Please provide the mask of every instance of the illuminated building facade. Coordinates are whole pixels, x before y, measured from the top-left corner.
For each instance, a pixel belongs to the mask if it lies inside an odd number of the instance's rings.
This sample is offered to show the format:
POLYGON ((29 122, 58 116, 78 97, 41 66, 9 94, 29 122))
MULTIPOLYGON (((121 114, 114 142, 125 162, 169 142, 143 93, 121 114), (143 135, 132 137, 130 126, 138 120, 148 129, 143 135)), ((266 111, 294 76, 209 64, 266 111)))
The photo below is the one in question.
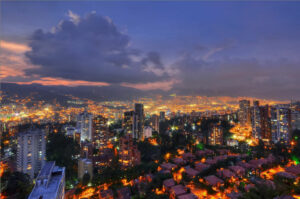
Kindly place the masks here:
POLYGON ((119 143, 119 161, 121 165, 123 168, 130 167, 140 164, 140 153, 137 147, 138 146, 134 144, 133 138, 129 135, 125 135, 125 136, 120 138, 119 143))
POLYGON ((253 105, 252 122, 252 136, 256 139, 260 139, 262 138, 261 133, 261 125, 262 127, 261 120, 261 116, 260 112, 259 101, 253 101, 253 105))
POLYGON ((248 100, 240 100, 239 103, 239 121, 241 126, 247 126, 251 124, 251 116, 250 105, 250 101, 248 100))
POLYGON ((141 136, 143 132, 144 128, 144 108, 143 104, 140 104, 136 103, 135 106, 135 116, 136 116, 134 120, 134 126, 138 127, 135 129, 134 130, 133 134, 133 138, 137 139, 141 139, 141 136))
POLYGON ((98 149, 106 145, 107 137, 108 128, 107 123, 107 119, 100 115, 93 117, 93 123, 92 130, 93 134, 92 135, 93 137, 92 142, 94 147, 98 149))
POLYGON ((31 130, 24 132, 19 133, 17 137, 17 170, 20 172, 27 173, 32 179, 38 173, 44 164, 46 147, 45 135, 44 131, 38 129, 36 130, 31 130))
POLYGON ((94 150, 92 143, 88 142, 81 142, 81 149, 80 154, 82 158, 86 158, 91 159, 93 156, 93 148, 94 150))
POLYGON ((272 107, 271 112, 271 124, 272 140, 275 144, 276 143, 281 140, 288 144, 290 140, 291 128, 291 110, 288 108, 284 106, 275 106, 277 107, 272 107))
POLYGON ((159 131, 159 116, 158 116, 154 114, 154 115, 151 116, 151 119, 150 124, 154 131, 160 132, 159 131))
POLYGON ((269 105, 264 105, 266 106, 261 106, 260 109, 261 127, 261 135, 263 140, 269 142, 272 140, 271 128, 270 107, 269 105))
POLYGON ((76 127, 80 133, 81 135, 81 141, 86 141, 84 140, 92 141, 92 114, 89 113, 85 111, 84 112, 79 114, 77 117, 77 122, 76 127))
POLYGON ((291 126, 292 130, 300 130, 300 102, 295 102, 297 103, 292 103, 291 106, 291 126))
POLYGON ((221 127, 222 126, 217 125, 213 125, 213 126, 210 131, 209 134, 208 141, 209 145, 222 145, 223 143, 223 131, 221 127))
POLYGON ((135 112, 133 111, 126 111, 128 112, 124 112, 124 115, 122 123, 122 127, 127 134, 131 134, 132 135, 136 128, 136 127, 133 125, 137 123, 134 123, 135 117, 135 112))

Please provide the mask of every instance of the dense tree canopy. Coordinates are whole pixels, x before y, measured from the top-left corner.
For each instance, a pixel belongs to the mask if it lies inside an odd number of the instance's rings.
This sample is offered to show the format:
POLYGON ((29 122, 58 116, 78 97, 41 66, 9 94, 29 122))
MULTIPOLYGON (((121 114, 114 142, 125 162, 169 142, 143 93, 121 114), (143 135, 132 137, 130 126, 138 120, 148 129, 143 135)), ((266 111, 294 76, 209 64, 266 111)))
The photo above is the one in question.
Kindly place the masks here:
POLYGON ((80 148, 79 144, 72 139, 67 137, 61 133, 52 133, 48 136, 48 140, 46 148, 46 156, 48 161, 55 161, 56 165, 66 167, 66 176, 67 180, 71 179, 76 178, 77 174, 77 162, 76 157, 80 152, 80 148))

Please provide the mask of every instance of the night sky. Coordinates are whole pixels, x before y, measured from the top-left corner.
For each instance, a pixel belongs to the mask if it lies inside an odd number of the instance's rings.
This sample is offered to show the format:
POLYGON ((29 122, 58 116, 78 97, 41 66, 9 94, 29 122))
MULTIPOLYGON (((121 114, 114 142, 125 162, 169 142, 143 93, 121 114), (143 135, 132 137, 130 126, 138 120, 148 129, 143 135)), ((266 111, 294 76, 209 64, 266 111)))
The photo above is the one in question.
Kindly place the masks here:
POLYGON ((1 81, 22 84, 33 84, 67 86, 111 86, 120 88, 120 96, 122 88, 135 88, 146 92, 159 90, 168 93, 175 93, 181 95, 240 96, 261 97, 265 98, 300 99, 300 2, 285 2, 281 1, 267 2, 201 2, 168 1, 157 2, 137 1, 119 2, 115 1, 109 2, 101 1, 79 2, 75 1, 65 2, 5 2, 1 1, 1 39, 0 72, 1 81))

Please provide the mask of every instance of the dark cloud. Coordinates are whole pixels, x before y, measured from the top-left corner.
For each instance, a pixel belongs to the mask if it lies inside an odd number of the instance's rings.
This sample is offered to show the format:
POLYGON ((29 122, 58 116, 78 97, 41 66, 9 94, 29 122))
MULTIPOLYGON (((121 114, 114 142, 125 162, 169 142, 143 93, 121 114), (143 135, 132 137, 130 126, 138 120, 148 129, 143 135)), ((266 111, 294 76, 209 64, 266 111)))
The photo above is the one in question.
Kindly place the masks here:
POLYGON ((182 82, 174 87, 173 91, 181 94, 188 95, 192 94, 197 95, 220 96, 248 96, 266 98, 290 99, 293 97, 300 98, 300 77, 300 63, 285 59, 280 59, 269 61, 263 61, 255 59, 237 58, 226 58, 208 61, 190 54, 186 54, 171 66, 179 71, 176 76, 182 82))
POLYGON ((62 21, 50 32, 45 32, 42 30, 36 30, 31 37, 29 45, 33 50, 25 54, 33 64, 40 66, 39 68, 26 70, 26 74, 30 75, 35 74, 46 77, 57 77, 75 80, 98 81, 112 83, 128 82, 131 83, 140 83, 157 81, 168 76, 164 71, 163 66, 159 54, 152 52, 144 56, 141 51, 130 47, 130 40, 129 36, 121 32, 109 18, 90 13, 86 17, 81 18, 72 12, 71 19, 62 21))

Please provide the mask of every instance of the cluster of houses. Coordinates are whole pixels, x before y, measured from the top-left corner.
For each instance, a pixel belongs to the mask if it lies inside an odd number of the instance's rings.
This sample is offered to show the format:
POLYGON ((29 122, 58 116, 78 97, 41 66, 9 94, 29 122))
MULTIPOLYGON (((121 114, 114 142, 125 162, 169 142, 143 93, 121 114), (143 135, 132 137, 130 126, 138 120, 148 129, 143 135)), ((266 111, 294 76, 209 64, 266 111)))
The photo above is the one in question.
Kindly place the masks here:
POLYGON ((248 154, 231 154, 230 151, 225 149, 217 150, 217 156, 214 151, 207 149, 201 151, 197 151, 195 155, 191 153, 183 153, 167 162, 160 164, 159 168, 159 172, 172 174, 173 178, 168 179, 163 182, 163 190, 168 194, 170 198, 185 198, 190 199, 199 197, 190 190, 188 184, 179 184, 182 178, 182 174, 185 173, 188 177, 193 178, 220 162, 230 159, 236 159, 224 168, 216 168, 214 173, 206 176, 202 176, 199 181, 204 184, 210 186, 214 191, 227 193, 225 197, 235 199, 242 195, 237 188, 240 183, 244 182, 245 186, 244 187, 245 191, 248 191, 255 186, 255 184, 263 183, 275 189, 275 185, 272 179, 260 175, 262 171, 268 172, 269 170, 273 170, 269 175, 279 176, 287 179, 296 180, 300 180, 300 165, 289 165, 279 170, 273 169, 275 164, 278 168, 277 161, 278 161, 271 153, 267 158, 253 159, 249 160, 248 154), (226 190, 219 188, 223 188, 226 181, 232 183, 237 186, 230 187, 226 190))

